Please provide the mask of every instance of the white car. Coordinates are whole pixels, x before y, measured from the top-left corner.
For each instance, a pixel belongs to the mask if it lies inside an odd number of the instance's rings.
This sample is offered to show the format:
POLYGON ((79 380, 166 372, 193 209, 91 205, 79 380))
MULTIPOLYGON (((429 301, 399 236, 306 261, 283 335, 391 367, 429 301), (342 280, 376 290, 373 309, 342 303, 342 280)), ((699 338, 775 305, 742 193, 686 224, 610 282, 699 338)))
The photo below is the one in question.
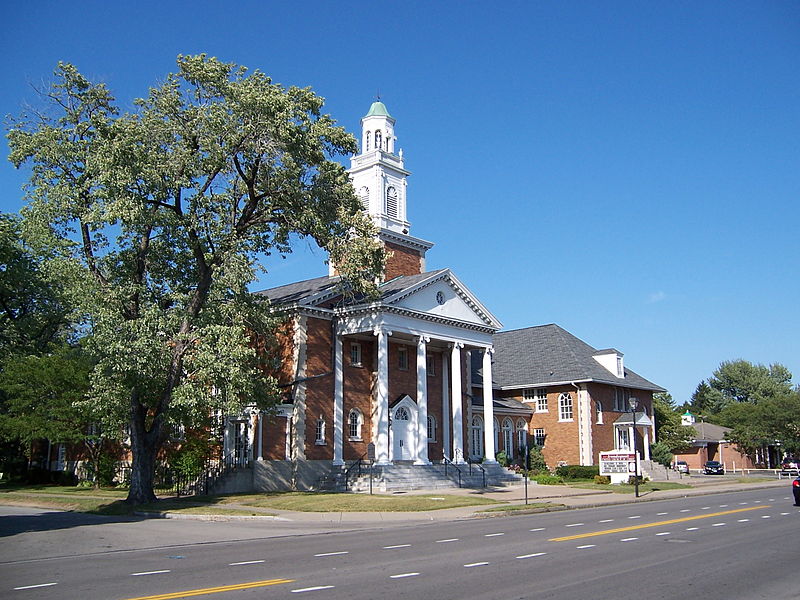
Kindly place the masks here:
POLYGON ((684 473, 689 473, 689 469, 688 465, 686 461, 685 461, 680 460, 675 462, 675 464, 674 468, 677 472, 684 473))

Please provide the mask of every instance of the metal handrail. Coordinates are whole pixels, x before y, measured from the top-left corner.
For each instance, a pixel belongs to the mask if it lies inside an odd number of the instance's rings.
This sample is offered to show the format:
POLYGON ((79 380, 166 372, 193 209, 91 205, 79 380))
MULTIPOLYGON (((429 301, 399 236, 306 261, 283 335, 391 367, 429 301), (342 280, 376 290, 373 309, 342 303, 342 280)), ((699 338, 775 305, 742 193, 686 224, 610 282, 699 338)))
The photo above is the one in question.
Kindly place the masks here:
POLYGON ((365 452, 349 467, 345 470, 344 477, 344 481, 345 491, 348 491, 349 481, 350 476, 352 471, 357 467, 357 477, 360 477, 362 473, 361 469, 364 462, 364 457, 368 454, 365 452))
POLYGON ((458 476, 458 487, 461 488, 462 486, 461 474, 461 470, 458 466, 445 456, 442 461, 442 464, 444 464, 445 470, 445 476, 448 476, 448 465, 452 466, 457 472, 458 476))
POLYGON ((468 458, 469 470, 470 475, 472 475, 472 468, 474 464, 480 470, 482 475, 482 487, 486 487, 486 471, 484 467, 480 463, 474 462, 468 458))

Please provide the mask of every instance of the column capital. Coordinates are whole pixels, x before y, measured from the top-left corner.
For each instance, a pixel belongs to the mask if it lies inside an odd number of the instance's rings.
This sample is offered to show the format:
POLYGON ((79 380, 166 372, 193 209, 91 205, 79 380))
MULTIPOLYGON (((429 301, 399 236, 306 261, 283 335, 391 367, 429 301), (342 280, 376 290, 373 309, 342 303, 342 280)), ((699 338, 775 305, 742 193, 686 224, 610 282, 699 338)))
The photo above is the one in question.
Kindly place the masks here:
POLYGON ((494 355, 495 351, 493 347, 491 345, 490 347, 486 347, 482 349, 484 354, 488 354, 490 357, 494 355))
POLYGON ((464 348, 464 343, 462 342, 454 342, 450 344, 447 346, 451 349, 457 349, 459 350, 464 348))
POLYGON ((385 334, 386 336, 390 336, 394 333, 392 331, 384 329, 383 327, 375 327, 372 332, 374 336, 378 336, 381 334, 385 334))
POLYGON ((430 342, 431 341, 431 337, 430 336, 420 335, 421 336, 416 336, 417 342, 418 344, 422 344, 422 343, 426 344, 430 342))

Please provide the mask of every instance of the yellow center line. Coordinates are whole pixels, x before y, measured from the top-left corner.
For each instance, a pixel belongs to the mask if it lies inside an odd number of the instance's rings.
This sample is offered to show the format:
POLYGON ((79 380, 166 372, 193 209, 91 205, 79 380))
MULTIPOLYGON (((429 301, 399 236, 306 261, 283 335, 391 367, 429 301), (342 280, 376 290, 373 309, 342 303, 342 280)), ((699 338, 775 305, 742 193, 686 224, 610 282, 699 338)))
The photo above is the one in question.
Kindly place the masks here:
POLYGON ((128 600, 166 600, 196 596, 217 593, 255 588, 287 583, 293 582, 293 579, 274 579, 222 586, 182 591, 127 599, 128 600))
POLYGON ((567 541, 629 531, 647 528, 658 527, 671 524, 721 516, 770 507, 770 505, 762 505, 760 506, 750 507, 719 512, 662 521, 606 530, 548 539, 548 541, 554 542, 567 541))

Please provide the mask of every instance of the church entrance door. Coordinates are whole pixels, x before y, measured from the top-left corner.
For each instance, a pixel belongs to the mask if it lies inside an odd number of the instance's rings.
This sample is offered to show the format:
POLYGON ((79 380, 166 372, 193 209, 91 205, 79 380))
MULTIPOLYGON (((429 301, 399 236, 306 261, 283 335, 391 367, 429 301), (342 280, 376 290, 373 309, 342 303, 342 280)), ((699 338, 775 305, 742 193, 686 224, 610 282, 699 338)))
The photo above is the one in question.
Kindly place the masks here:
POLYGON ((391 446, 392 452, 391 460, 395 461, 400 460, 412 460, 416 458, 415 453, 415 430, 414 425, 416 421, 416 405, 408 397, 395 406, 392 412, 392 419, 391 432, 392 442, 391 446))

